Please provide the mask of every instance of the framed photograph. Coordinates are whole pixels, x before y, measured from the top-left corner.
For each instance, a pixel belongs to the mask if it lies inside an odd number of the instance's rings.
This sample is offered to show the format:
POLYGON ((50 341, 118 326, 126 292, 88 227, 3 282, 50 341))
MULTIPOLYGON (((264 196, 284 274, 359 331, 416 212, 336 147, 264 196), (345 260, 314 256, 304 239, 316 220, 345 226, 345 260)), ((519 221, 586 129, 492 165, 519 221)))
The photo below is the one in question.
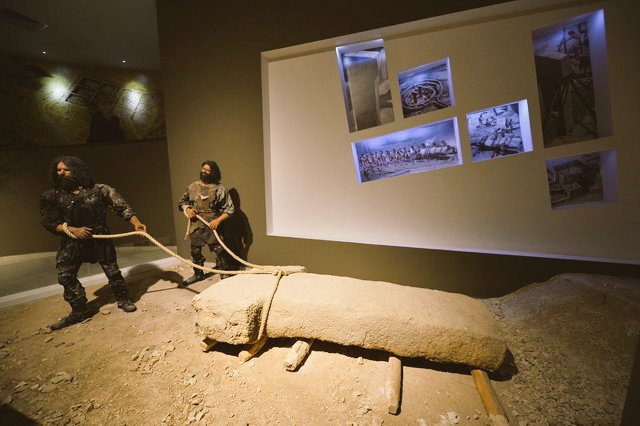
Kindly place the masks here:
POLYGON ((353 157, 359 183, 389 178, 414 173, 419 173, 461 164, 457 121, 456 117, 447 120, 404 130, 352 143, 353 157))
POLYGON ((598 81, 594 65, 599 63, 601 68, 606 68, 606 53, 603 48, 597 50, 594 46, 604 46, 604 17, 602 11, 588 15, 574 18, 557 24, 534 30, 532 34, 532 38, 542 121, 544 146, 549 147, 594 139, 605 135, 599 134, 598 110, 604 107, 598 105, 594 87, 606 87, 606 81, 598 81))
POLYGON ((493 107, 467 114, 467 122, 472 158, 474 162, 486 160, 532 151, 532 143, 527 102, 526 100, 520 101, 493 107))
POLYGON ((383 39, 339 47, 336 50, 342 84, 349 131, 353 132, 377 126, 394 121, 394 116, 390 85, 383 39))
POLYGON ((616 155, 614 150, 610 150, 548 160, 546 164, 548 185, 552 209, 581 206, 617 200, 617 178, 616 155))
POLYGON ((432 111, 449 107, 453 105, 453 91, 449 60, 450 59, 447 58, 426 64, 398 73, 398 78, 403 115, 406 118, 432 111))

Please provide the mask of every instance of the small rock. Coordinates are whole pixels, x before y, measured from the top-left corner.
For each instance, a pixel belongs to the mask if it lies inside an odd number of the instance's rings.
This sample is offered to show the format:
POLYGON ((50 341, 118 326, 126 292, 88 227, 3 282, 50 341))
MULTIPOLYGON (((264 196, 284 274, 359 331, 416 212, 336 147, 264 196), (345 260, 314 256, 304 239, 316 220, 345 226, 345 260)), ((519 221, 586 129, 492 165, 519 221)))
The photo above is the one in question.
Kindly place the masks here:
POLYGON ((368 407, 359 407, 357 411, 357 415, 359 415, 361 417, 366 415, 370 410, 370 408, 368 407))
POLYGON ((14 389, 15 392, 20 392, 26 389, 28 383, 24 381, 22 381, 16 385, 14 389))
POLYGON ((447 412, 447 417, 448 421, 452 424, 458 424, 459 422, 459 414, 455 412, 447 412))
POLYGON ((55 384, 57 384, 63 382, 63 381, 69 383, 73 381, 74 376, 70 374, 63 371, 57 373, 50 379, 50 383, 55 384))
POLYGON ((44 342, 47 343, 53 340, 54 338, 51 336, 50 336, 46 338, 44 342))
POLYGON ((100 309, 100 313, 103 315, 109 315, 111 312, 111 310, 106 308, 104 309, 100 309))
POLYGON ((41 392, 45 393, 49 393, 55 391, 57 388, 57 386, 53 384, 47 384, 42 387, 41 392))

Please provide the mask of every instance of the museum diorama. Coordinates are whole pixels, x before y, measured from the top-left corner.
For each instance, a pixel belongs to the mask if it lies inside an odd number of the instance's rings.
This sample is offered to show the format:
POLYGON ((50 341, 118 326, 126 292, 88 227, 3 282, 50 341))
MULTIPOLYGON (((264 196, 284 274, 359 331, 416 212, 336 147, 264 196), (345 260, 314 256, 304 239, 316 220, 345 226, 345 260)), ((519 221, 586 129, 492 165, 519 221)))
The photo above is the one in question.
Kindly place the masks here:
POLYGON ((47 240, 29 250, 5 248, 0 259, 0 415, 11 425, 151 424, 546 425, 630 424, 631 389, 637 381, 640 334, 640 280, 633 273, 640 264, 636 154, 640 151, 630 138, 635 127, 612 113, 634 97, 615 72, 626 72, 626 50, 617 46, 630 30, 628 4, 577 2, 518 0, 295 45, 262 41, 264 11, 247 11, 243 18, 260 17, 246 39, 228 50, 221 34, 237 25, 233 18, 201 33, 181 23, 241 6, 194 5, 193 12, 173 0, 158 0, 158 21, 176 40, 165 39, 163 85, 157 73, 92 67, 1 55, 0 96, 9 98, 0 132, 6 172, 0 174, 0 194, 38 233, 4 216, 6 238, 47 240), (485 270, 502 268, 501 257, 550 259, 558 264, 535 276, 527 260, 510 262, 521 281, 502 293, 485 270), (226 57, 253 64, 245 87, 224 88, 237 78, 221 65, 226 57), (226 46, 197 67, 183 60, 209 41, 226 46), (262 115, 252 146, 235 137, 242 124, 262 115), (417 252, 431 252, 436 260, 413 266, 417 252), (610 264, 619 275, 600 275, 592 264, 610 264), (246 147, 264 149, 264 158, 248 158, 246 147), (245 96, 256 84, 263 92, 255 102, 245 96), (356 257, 357 246, 384 249, 356 257), (41 173, 20 171, 45 164, 41 173))

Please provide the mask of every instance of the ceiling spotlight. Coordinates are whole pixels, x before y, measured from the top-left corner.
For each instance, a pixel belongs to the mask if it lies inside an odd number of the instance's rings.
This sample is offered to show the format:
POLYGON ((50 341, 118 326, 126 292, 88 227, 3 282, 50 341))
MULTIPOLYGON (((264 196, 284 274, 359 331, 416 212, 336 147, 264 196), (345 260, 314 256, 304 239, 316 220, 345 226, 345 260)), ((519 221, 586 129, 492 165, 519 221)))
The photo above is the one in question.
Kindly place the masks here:
POLYGON ((126 59, 125 61, 123 58, 122 63, 126 63, 126 59))
POLYGON ((46 51, 42 51, 42 54, 46 55, 48 53, 46 51))

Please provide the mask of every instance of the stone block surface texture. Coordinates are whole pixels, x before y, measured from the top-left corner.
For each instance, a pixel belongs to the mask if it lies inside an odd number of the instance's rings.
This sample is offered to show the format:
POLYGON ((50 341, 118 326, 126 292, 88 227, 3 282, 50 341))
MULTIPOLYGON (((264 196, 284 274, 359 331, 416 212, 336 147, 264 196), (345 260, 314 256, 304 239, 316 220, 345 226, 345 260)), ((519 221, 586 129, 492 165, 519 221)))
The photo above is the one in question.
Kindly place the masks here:
MULTIPOLYGON (((489 310, 479 301, 464 295, 376 281, 307 273, 296 273, 281 278, 268 315, 266 333, 270 337, 312 338, 342 344, 387 351, 402 357, 417 357, 439 362, 463 364, 488 370, 495 370, 502 364, 507 350, 498 325, 489 310)), ((263 307, 272 294, 277 278, 271 275, 238 275, 215 284, 195 297, 192 303, 196 312, 196 334, 232 344, 245 344, 257 341, 263 307)))

